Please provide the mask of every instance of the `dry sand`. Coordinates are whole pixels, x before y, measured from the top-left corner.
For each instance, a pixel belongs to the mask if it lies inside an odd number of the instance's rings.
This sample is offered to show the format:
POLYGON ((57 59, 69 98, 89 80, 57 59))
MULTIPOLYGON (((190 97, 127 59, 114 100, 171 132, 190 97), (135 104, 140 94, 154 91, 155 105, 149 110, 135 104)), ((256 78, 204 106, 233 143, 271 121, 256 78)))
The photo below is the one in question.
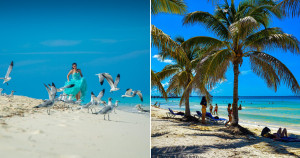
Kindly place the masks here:
MULTIPOLYGON (((258 135, 254 137, 250 136, 234 136, 224 131, 224 125, 214 125, 210 124, 206 125, 202 125, 199 123, 192 123, 182 122, 177 119, 172 119, 166 118, 166 114, 167 110, 154 107, 151 107, 151 146, 152 157, 224 157, 296 157, 300 156, 300 142, 280 142, 265 138, 260 137, 259 135, 263 127, 255 126, 250 126, 242 125, 258 135)), ((296 136, 299 136, 299 133, 292 133, 296 136)), ((176 117, 180 119, 180 116, 176 117)))
POLYGON ((46 114, 46 109, 31 109, 43 101, 21 96, 14 96, 14 98, 9 98, 1 96, 0 101, 0 158, 35 158, 39 157, 46 158, 78 158, 101 157, 132 157, 145 158, 150 157, 150 125, 149 115, 131 113, 118 110, 116 110, 117 114, 110 114, 111 121, 103 120, 103 115, 95 115, 88 113, 86 109, 78 110, 74 110, 58 108, 51 110, 51 115, 46 114))

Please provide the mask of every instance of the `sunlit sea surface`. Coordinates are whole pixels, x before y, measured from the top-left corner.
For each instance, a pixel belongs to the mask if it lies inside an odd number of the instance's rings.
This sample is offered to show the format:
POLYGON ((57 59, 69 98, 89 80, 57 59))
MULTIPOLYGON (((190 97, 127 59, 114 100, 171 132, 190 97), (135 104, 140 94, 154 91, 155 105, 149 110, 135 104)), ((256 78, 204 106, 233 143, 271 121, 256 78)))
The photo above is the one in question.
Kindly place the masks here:
MULTIPOLYGON (((240 110, 239 113, 240 122, 242 123, 259 125, 266 126, 287 127, 294 130, 300 131, 300 97, 296 96, 240 96, 239 99, 239 104, 242 104, 243 110, 240 110)), ((212 102, 212 104, 215 108, 215 104, 218 104, 219 108, 219 116, 228 119, 227 112, 226 108, 227 108, 228 103, 232 103, 233 99, 229 96, 214 96, 212 102)), ((171 108, 177 110, 184 111, 184 105, 180 108, 179 106, 180 98, 169 98, 167 103, 163 98, 152 98, 150 103, 154 104, 156 101, 160 103, 162 108, 171 108)), ((201 111, 200 103, 201 99, 200 97, 190 97, 190 105, 191 111, 194 115, 197 110, 201 111)), ((206 111, 209 111, 208 107, 206 111)))

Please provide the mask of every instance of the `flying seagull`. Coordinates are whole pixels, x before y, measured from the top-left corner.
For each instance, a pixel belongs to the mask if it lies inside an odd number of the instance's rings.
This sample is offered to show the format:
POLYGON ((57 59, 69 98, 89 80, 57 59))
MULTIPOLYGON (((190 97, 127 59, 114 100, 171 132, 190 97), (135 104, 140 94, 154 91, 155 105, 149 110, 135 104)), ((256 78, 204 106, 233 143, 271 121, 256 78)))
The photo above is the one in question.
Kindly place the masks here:
POLYGON ((142 102, 143 102, 143 98, 142 94, 140 90, 132 91, 132 89, 130 88, 126 90, 125 95, 120 96, 123 97, 135 97, 137 94, 142 102))
POLYGON ((96 98, 94 95, 95 99, 94 97, 95 103, 99 105, 104 103, 104 101, 102 101, 102 97, 104 96, 105 90, 104 88, 102 91, 101 90, 96 98))
POLYGON ((99 81, 102 86, 104 82, 104 79, 106 79, 110 86, 111 87, 110 92, 117 91, 121 88, 117 88, 117 86, 120 80, 120 74, 118 74, 114 82, 112 76, 108 73, 98 73, 100 74, 95 74, 99 77, 99 81))
MULTIPOLYGON (((44 85, 48 93, 49 99, 44 101, 42 104, 38 104, 40 105, 33 107, 36 108, 40 108, 45 107, 47 108, 47 112, 49 116, 50 114, 50 108, 53 107, 55 101, 55 97, 58 90, 55 86, 55 85, 56 84, 52 83, 53 84, 48 87, 45 83, 44 85)), ((62 89, 74 87, 74 84, 70 84, 72 85, 69 85, 61 88, 64 88, 62 89)), ((60 87, 59 89, 61 89, 60 87)))
POLYGON ((0 79, 3 79, 4 80, 3 85, 5 82, 8 86, 8 83, 11 79, 11 77, 9 76, 12 70, 13 66, 13 60, 8 68, 7 72, 4 78, 1 78, 0 79))

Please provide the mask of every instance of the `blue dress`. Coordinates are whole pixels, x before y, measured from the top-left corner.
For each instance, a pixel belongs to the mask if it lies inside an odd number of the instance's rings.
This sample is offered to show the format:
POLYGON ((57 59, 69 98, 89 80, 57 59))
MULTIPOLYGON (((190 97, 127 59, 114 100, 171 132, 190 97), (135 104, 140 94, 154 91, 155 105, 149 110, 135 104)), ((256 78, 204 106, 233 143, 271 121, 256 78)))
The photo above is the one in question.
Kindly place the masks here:
POLYGON ((80 91, 81 93, 81 98, 80 98, 83 102, 86 94, 87 88, 87 83, 85 79, 86 78, 81 77, 79 72, 77 72, 72 74, 72 78, 71 80, 66 82, 65 85, 66 87, 66 85, 75 84, 75 86, 71 88, 67 88, 64 90, 64 94, 65 93, 69 95, 71 94, 73 95, 72 99, 74 100, 77 98, 75 97, 80 91))

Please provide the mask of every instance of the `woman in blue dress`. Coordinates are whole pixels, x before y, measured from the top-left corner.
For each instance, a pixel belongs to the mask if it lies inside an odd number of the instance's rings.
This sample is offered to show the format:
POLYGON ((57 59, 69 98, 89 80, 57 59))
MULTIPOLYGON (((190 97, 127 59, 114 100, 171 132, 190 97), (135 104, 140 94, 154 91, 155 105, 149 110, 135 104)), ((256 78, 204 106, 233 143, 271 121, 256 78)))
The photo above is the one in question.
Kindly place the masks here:
POLYGON ((72 94, 73 96, 73 98, 71 99, 81 100, 79 99, 84 100, 85 94, 86 96, 87 84, 85 78, 84 78, 80 69, 77 69, 77 64, 75 63, 72 64, 72 69, 70 71, 67 76, 68 81, 65 83, 65 87, 66 85, 75 84, 75 86, 74 87, 65 89, 64 92, 65 93, 69 95, 72 94), (70 81, 69 76, 72 75, 72 79, 70 81))

